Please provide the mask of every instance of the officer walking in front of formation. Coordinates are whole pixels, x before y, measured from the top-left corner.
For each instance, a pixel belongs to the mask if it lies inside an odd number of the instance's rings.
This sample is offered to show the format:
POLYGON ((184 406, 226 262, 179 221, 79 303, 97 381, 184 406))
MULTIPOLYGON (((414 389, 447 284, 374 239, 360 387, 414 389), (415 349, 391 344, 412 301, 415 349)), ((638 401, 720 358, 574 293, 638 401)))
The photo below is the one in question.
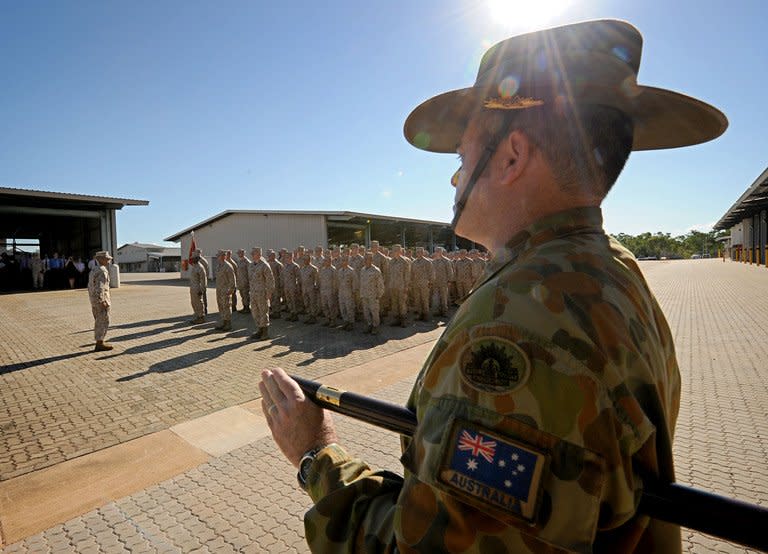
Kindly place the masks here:
MULTIPOLYGON (((239 249, 237 253, 238 257, 236 261, 237 269, 236 273, 238 290, 240 291, 240 295, 243 307, 240 311, 242 313, 250 313, 250 308, 251 304, 250 299, 250 290, 249 269, 251 262, 247 257, 244 249, 239 249)), ((233 311, 235 305, 233 302, 233 311)))
POLYGON ((424 256, 424 247, 417 247, 415 252, 416 258, 411 265, 411 285, 414 291, 414 296, 416 305, 417 319, 424 321, 429 321, 430 317, 430 287, 434 281, 434 272, 431 260, 424 256))
POLYGON ((275 285, 270 301, 270 317, 274 319, 280 319, 282 310, 283 295, 282 276, 283 265, 280 261, 276 259, 276 255, 274 250, 270 249, 267 254, 267 262, 269 265, 274 277, 275 285))
POLYGON ((231 323, 232 307, 231 309, 232 295, 236 288, 236 280, 235 271, 232 267, 226 260, 226 250, 219 250, 217 254, 216 281, 216 289, 217 303, 219 314, 219 323, 215 326, 215 330, 228 331, 232 330, 231 323))
POLYGON ((365 331, 367 333, 377 334, 379 330, 380 320, 380 300, 385 291, 384 279, 381 270, 373 264, 373 253, 366 253, 364 260, 364 266, 361 270, 360 275, 360 295, 363 308, 363 314, 367 327, 365 331))
POLYGON ((110 290, 110 278, 108 270, 108 266, 112 258, 108 251, 99 251, 93 256, 98 265, 92 269, 89 275, 88 289, 90 301, 95 322, 94 333, 96 342, 94 351, 111 351, 114 347, 104 341, 109 325, 109 319, 111 303, 110 290))
POLYGON ((320 301, 323 314, 326 319, 325 326, 335 326, 337 314, 337 289, 336 276, 337 270, 332 264, 332 260, 329 255, 328 257, 323 258, 323 264, 318 273, 318 281, 320 301))
POLYGON ((411 275, 411 264, 402 254, 402 250, 401 245, 395 244, 392 248, 392 256, 389 260, 388 265, 387 286, 389 299, 392 315, 394 318, 392 325, 406 326, 408 303, 408 297, 409 283, 411 275))
POLYGON ((270 265, 261 256, 262 251, 260 247, 254 247, 252 250, 252 262, 249 269, 250 290, 251 302, 250 306, 252 315, 257 328, 257 331, 252 334, 252 339, 262 340, 268 338, 269 316, 269 310, 270 300, 275 288, 275 281, 270 265))
POLYGON ((189 260, 189 276, 190 296, 192 307, 194 314, 194 319, 190 322, 193 324, 205 323, 205 316, 203 300, 204 294, 207 284, 207 277, 206 272, 200 261, 200 257, 193 253, 189 260))
POLYGON ((440 317, 447 317, 449 297, 449 284, 454 279, 453 266, 450 260, 445 257, 445 249, 441 247, 437 247, 432 261, 432 265, 434 272, 434 277, 433 286, 437 293, 437 297, 440 317))
MULTIPOLYGON (((199 257, 199 263, 205 271, 208 280, 212 277, 211 271, 207 259, 203 254, 201 249, 197 248, 193 253, 199 257)), ((208 315, 207 283, 206 281, 206 287, 203 293, 203 297, 204 311, 205 315, 208 315)))
POLYGON ((349 264, 349 256, 343 254, 340 259, 340 264, 336 274, 339 306, 342 320, 344 321, 343 330, 352 330, 355 320, 355 296, 358 294, 359 284, 358 272, 353 269, 349 264))
POLYGON ((299 298, 301 294, 300 268, 297 263, 293 261, 293 253, 289 251, 284 253, 284 261, 281 275, 283 295, 288 313, 287 321, 297 321, 299 310, 299 298))

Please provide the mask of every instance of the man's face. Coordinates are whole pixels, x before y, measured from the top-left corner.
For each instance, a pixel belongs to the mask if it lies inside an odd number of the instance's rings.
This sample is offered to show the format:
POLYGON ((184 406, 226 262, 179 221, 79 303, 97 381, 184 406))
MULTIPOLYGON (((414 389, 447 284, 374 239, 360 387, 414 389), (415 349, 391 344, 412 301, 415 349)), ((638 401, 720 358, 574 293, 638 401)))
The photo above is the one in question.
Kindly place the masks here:
MULTIPOLYGON (((462 137, 460 145, 457 150, 462 164, 451 179, 451 183, 455 188, 455 197, 454 212, 466 188, 471 175, 474 171, 486 145, 487 139, 480 126, 477 118, 472 118, 462 137)), ((464 209, 456 225, 456 233, 460 236, 481 242, 485 230, 483 214, 485 208, 493 208, 485 202, 489 193, 488 189, 491 179, 489 178, 491 161, 489 161, 465 203, 464 209)))
POLYGON ((400 258, 401 256, 401 250, 399 247, 395 247, 394 249, 393 247, 392 254, 393 258, 400 258))
POLYGON ((253 249, 252 252, 253 261, 259 261, 261 257, 261 250, 259 249, 253 249))
POLYGON ((372 261, 373 257, 371 253, 367 253, 365 257, 365 267, 369 267, 372 265, 372 261))

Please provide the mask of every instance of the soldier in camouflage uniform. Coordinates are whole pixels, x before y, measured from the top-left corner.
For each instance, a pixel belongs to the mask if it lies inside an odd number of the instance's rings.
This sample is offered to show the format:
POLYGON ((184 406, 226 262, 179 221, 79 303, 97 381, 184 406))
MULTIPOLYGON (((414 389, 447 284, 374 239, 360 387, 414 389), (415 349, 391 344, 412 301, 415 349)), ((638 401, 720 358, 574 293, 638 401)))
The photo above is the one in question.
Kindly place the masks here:
POLYGON ((336 268, 332 266, 332 261, 331 257, 324 257, 322 266, 318 272, 318 284, 320 304, 323 314, 326 319, 325 326, 335 326, 336 320, 338 310, 337 299, 337 295, 336 268))
POLYGON ((254 247, 252 250, 252 262, 249 269, 250 292, 251 298, 251 313, 257 329, 251 336, 252 339, 262 340, 268 338, 270 298, 274 292, 275 286, 275 280, 270 265, 261 256, 262 251, 260 247, 254 247))
POLYGON ((460 249, 454 264, 456 286, 457 288, 457 299, 461 300, 468 294, 472 287, 473 282, 473 276, 472 261, 467 256, 467 251, 464 249, 460 249))
POLYGON ((281 274, 282 287, 283 295, 288 313, 287 321, 297 321, 299 310, 299 296, 301 295, 300 274, 300 267, 293 260, 293 255, 291 251, 284 254, 284 262, 281 274))
POLYGON ((274 290, 270 302, 270 317, 277 319, 281 318, 283 296, 282 289, 282 276, 283 264, 277 259, 274 250, 269 249, 268 254, 267 261, 273 273, 275 284, 274 290))
POLYGON ((359 281, 361 302, 363 307, 363 316, 366 323, 366 328, 365 333, 377 334, 379 329, 380 321, 380 300, 385 292, 385 283, 381 270, 373 264, 373 253, 366 253, 364 260, 364 265, 360 272, 359 281))
POLYGON ((483 274, 485 269, 485 264, 484 260, 480 256, 478 249, 473 249, 469 251, 468 256, 471 262, 471 267, 472 281, 473 285, 479 281, 483 274))
POLYGON ((189 273, 190 295, 191 302, 195 318, 190 322, 193 324, 205 323, 205 314, 203 300, 204 291, 207 285, 207 277, 204 267, 199 263, 200 257, 194 253, 189 260, 189 273))
POLYGON ((318 312, 317 284, 318 272, 317 268, 311 263, 309 254, 305 254, 302 260, 302 266, 300 270, 300 278, 302 298, 305 310, 308 316, 304 323, 311 324, 316 323, 318 312))
POLYGON ((439 314, 444 317, 447 315, 449 298, 449 285, 453 278, 453 266, 449 259, 445 257, 445 251, 443 247, 438 247, 435 252, 433 260, 434 278, 434 287, 437 293, 437 299, 439 307, 439 314))
MULTIPOLYGON (((373 257, 372 260, 373 265, 380 269, 385 283, 386 284, 388 277, 388 265, 390 258, 386 255, 384 253, 377 240, 372 240, 370 251, 373 257)), ((385 287, 385 291, 380 300, 380 306, 381 314, 384 316, 389 308, 389 300, 385 287)))
POLYGON ((111 304, 110 289, 110 278, 108 270, 108 266, 112 258, 108 251, 100 251, 93 255, 98 264, 90 271, 88 286, 89 297, 95 322, 94 333, 96 342, 94 351, 108 351, 113 349, 113 346, 104 341, 109 325, 109 316, 111 304))
POLYGON ((236 292, 238 287, 237 278, 238 267, 236 262, 232 259, 231 254, 231 250, 225 250, 225 262, 233 269, 235 276, 235 288, 232 293, 231 303, 231 307, 232 311, 236 311, 237 307, 237 296, 236 292))
POLYGON ((402 254, 402 250, 401 245, 395 244, 392 248, 392 256, 389 261, 388 266, 388 275, 387 288, 391 305, 392 314, 394 318, 392 325, 406 326, 407 310, 407 300, 411 275, 411 264, 402 254))
MULTIPOLYGON (((199 257, 199 263, 205 271, 207 278, 210 279, 211 275, 209 264, 206 258, 202 253, 202 250, 198 248, 192 253, 199 257)), ((203 296, 204 312, 206 316, 208 312, 207 285, 206 281, 206 287, 203 292, 203 296)))
POLYGON ((358 272, 353 269, 349 264, 349 257, 343 254, 336 276, 337 281, 338 301, 342 320, 344 321, 344 330, 352 330, 355 320, 355 297, 358 292, 359 286, 358 272))
MULTIPOLYGON (((237 284, 243 306, 241 313, 250 313, 250 294, 249 273, 249 269, 251 262, 246 255, 244 249, 239 249, 237 253, 239 258, 236 261, 236 270, 237 284)), ((233 310, 235 305, 233 302, 233 310)))
POLYGON ((236 288, 236 280, 235 271, 232 267, 226 260, 226 250, 219 250, 217 254, 216 281, 216 289, 217 303, 219 314, 219 323, 215 326, 215 330, 228 331, 232 330, 231 323, 232 307, 231 302, 233 293, 236 288))
POLYGON ((436 344, 415 383, 408 405, 418 415, 414 438, 403 440, 404 478, 385 471, 376 472, 339 446, 330 415, 306 400, 297 384, 280 369, 262 371, 263 408, 277 445, 300 471, 299 478, 316 504, 304 517, 307 540, 312 550, 384 552, 681 552, 680 528, 636 512, 646 474, 665 482, 674 481, 672 441, 680 401, 680 377, 669 327, 632 254, 604 232, 600 204, 619 175, 631 150, 670 148, 700 143, 718 137, 728 125, 724 115, 709 105, 674 92, 636 85, 643 37, 624 21, 604 20, 574 24, 511 38, 485 52, 475 86, 435 97, 416 108, 406 120, 405 136, 413 145, 436 152, 450 152, 457 146, 463 164, 452 180, 456 188, 455 233, 493 249, 493 259, 436 344), (505 94, 511 72, 519 77, 514 94, 505 94))
POLYGON ((417 247, 416 252, 416 258, 411 266, 411 286, 414 290, 414 294, 417 314, 417 319, 424 321, 430 320, 430 288, 434 280, 434 271, 431 260, 424 256, 424 251, 423 247, 417 247))

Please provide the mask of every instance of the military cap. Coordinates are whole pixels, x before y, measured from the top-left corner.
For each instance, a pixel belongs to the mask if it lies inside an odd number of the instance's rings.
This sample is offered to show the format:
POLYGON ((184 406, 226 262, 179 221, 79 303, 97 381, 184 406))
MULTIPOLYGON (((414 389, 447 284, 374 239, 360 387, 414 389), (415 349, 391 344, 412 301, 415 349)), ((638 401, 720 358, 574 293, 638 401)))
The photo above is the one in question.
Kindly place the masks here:
POLYGON ((444 93, 425 101, 411 112, 404 125, 405 138, 413 145, 427 151, 449 153, 455 152, 469 120, 481 110, 570 109, 579 105, 600 105, 616 108, 634 121, 633 150, 663 149, 699 144, 720 136, 729 124, 723 113, 702 101, 670 90, 640 85, 637 80, 642 49, 642 35, 635 27, 624 21, 606 19, 577 23, 519 35, 497 43, 483 55, 474 86, 444 93))

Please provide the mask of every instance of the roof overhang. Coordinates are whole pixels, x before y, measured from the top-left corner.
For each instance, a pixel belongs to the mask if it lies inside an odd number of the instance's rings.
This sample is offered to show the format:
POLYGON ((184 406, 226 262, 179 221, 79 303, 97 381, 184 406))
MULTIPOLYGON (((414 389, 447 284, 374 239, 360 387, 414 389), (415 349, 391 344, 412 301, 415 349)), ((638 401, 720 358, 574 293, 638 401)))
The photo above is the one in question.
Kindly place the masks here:
POLYGON ((269 210, 226 210, 164 239, 169 242, 179 242, 183 236, 231 215, 295 215, 324 216, 328 222, 349 223, 357 223, 364 224, 368 222, 416 224, 440 227, 450 227, 450 223, 437 221, 415 219, 402 217, 344 211, 291 211, 269 210))
POLYGON ((768 168, 767 168, 740 197, 714 226, 715 230, 724 230, 730 228, 744 219, 753 215, 757 212, 768 208, 768 168))
POLYGON ((101 209, 121 209, 125 206, 144 206, 150 203, 146 200, 108 197, 34 190, 4 187, 0 187, 0 203, 7 206, 37 208, 60 209, 80 209, 84 210, 101 209))

